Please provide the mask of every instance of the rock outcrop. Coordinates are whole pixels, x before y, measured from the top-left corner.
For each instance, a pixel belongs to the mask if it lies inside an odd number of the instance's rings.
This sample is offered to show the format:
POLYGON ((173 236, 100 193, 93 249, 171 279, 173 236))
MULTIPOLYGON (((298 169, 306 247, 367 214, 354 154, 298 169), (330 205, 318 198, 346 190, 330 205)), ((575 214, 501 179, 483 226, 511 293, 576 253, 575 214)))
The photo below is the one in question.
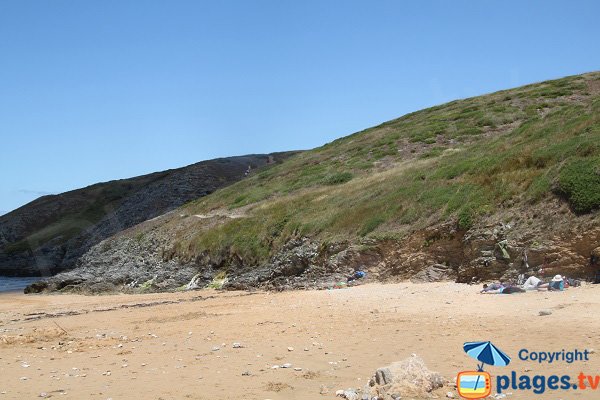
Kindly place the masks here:
POLYGON ((253 155, 225 158, 201 162, 185 167, 128 179, 97 184, 62 194, 42 197, 18 209, 0 217, 0 275, 11 276, 48 276, 74 267, 81 256, 96 244, 116 233, 147 220, 164 214, 188 202, 204 196, 222 187, 244 178, 250 170, 283 160, 295 152, 266 155, 253 155))

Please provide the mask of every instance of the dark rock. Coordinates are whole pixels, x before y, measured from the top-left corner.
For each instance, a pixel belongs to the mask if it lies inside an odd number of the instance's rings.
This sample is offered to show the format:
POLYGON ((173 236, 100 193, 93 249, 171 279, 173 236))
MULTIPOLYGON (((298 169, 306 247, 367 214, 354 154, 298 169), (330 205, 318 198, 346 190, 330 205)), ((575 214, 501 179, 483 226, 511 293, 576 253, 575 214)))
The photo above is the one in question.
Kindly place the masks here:
POLYGON ((39 293, 46 291, 48 288, 48 283, 44 281, 39 281, 31 284, 24 289, 24 293, 26 294, 39 293))

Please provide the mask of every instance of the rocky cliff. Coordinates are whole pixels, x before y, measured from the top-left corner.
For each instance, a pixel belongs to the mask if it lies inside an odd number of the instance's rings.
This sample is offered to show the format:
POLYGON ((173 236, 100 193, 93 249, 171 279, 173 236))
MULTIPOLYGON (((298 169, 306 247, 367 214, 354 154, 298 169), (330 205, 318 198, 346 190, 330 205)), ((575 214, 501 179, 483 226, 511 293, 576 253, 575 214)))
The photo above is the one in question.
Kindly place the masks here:
POLYGON ((243 179, 248 171, 279 162, 294 153, 278 153, 269 155, 253 155, 218 159, 201 162, 185 167, 133 178, 97 184, 62 194, 42 197, 20 208, 0 217, 0 275, 17 276, 47 276, 72 268, 83 254, 93 246, 109 236, 149 219, 162 215, 188 202, 209 194, 222 187, 243 179))

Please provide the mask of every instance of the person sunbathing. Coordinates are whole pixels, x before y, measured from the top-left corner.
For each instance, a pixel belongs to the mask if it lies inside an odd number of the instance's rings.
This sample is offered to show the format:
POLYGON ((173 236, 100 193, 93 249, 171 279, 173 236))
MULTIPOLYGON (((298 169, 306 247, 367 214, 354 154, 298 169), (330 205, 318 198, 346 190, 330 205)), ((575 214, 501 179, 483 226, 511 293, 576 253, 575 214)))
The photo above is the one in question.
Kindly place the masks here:
POLYGON ((500 293, 498 292, 504 288, 504 287, 503 283, 499 282, 500 283, 493 283, 489 285, 487 284, 483 284, 483 288, 480 293, 500 293))
POLYGON ((548 291, 563 291, 565 288, 565 283, 563 277, 560 275, 555 275, 552 279, 548 287, 548 291))
POLYGON ((526 291, 518 286, 508 285, 506 286, 502 283, 494 283, 490 285, 484 284, 483 289, 480 293, 485 294, 506 294, 523 293, 526 291))
POLYGON ((549 291, 564 291, 568 287, 568 283, 566 282, 566 278, 560 275, 555 275, 549 283, 539 283, 536 289, 542 291, 546 290, 549 291))
POLYGON ((536 290, 547 289, 549 284, 544 282, 540 279, 532 275, 526 280, 522 286, 523 289, 528 290, 536 290))

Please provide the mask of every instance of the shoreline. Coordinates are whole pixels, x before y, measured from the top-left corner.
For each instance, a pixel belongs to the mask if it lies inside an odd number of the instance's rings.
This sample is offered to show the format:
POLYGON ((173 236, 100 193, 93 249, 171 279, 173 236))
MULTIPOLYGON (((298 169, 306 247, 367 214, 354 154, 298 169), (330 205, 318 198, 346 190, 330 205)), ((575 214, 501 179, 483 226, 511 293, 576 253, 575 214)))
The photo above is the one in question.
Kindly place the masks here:
POLYGON ((45 278, 43 277, 35 277, 27 276, 23 277, 7 276, 0 276, 0 293, 19 291, 23 292, 25 288, 31 284, 45 278))

